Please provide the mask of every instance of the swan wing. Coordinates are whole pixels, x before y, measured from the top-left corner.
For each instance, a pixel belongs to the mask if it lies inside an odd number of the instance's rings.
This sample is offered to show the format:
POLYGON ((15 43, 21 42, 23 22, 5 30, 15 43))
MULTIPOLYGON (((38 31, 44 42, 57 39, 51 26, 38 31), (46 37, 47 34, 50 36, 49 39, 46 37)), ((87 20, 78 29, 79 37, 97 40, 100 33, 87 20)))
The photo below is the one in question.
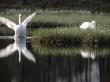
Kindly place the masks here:
POLYGON ((11 44, 5 48, 0 50, 0 58, 2 58, 6 57, 10 55, 12 55, 12 53, 13 53, 17 50, 14 46, 14 44, 11 44))
POLYGON ((36 12, 32 14, 27 17, 22 23, 25 27, 29 21, 30 22, 34 16, 35 16, 36 12))
POLYGON ((3 17, 0 17, 0 22, 8 26, 9 28, 14 29, 17 25, 13 22, 10 20, 3 17))
POLYGON ((36 61, 36 60, 32 53, 28 50, 26 49, 28 48, 24 48, 23 50, 22 48, 22 52, 25 57, 29 60, 35 63, 36 61))
POLYGON ((90 27, 91 23, 89 22, 85 22, 81 24, 80 28, 82 29, 86 29, 90 27))

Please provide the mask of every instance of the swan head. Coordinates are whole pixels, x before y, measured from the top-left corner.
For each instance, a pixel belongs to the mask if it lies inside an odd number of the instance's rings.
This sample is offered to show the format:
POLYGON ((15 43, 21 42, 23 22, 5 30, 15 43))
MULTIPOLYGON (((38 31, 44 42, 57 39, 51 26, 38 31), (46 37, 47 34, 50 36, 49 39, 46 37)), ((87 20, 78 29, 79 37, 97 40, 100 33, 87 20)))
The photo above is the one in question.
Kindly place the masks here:
POLYGON ((93 27, 94 28, 96 28, 96 21, 94 20, 92 21, 93 27))
POLYGON ((22 16, 20 12, 19 17, 19 26, 21 23, 21 16, 22 16))
POLYGON ((20 12, 19 15, 20 18, 22 16, 20 12))
POLYGON ((91 22, 94 24, 96 24, 96 21, 94 20, 91 22))

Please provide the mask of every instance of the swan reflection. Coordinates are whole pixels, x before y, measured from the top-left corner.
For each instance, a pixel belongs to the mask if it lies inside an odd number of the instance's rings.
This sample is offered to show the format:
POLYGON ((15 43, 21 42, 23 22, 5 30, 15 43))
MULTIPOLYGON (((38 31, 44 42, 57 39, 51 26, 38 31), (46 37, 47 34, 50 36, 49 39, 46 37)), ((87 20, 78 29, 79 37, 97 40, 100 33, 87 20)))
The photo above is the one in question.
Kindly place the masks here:
POLYGON ((90 51, 84 50, 80 50, 81 56, 84 58, 88 58, 95 59, 95 53, 90 51))
POLYGON ((1 58, 2 58, 6 57, 10 55, 13 55, 11 54, 17 51, 18 51, 19 55, 19 62, 21 62, 21 54, 26 58, 31 61, 35 63, 36 62, 35 58, 31 52, 26 48, 26 38, 24 38, 14 37, 14 43, 13 44, 9 44, 6 48, 0 50, 0 54, 1 52, 0 57, 1 58))

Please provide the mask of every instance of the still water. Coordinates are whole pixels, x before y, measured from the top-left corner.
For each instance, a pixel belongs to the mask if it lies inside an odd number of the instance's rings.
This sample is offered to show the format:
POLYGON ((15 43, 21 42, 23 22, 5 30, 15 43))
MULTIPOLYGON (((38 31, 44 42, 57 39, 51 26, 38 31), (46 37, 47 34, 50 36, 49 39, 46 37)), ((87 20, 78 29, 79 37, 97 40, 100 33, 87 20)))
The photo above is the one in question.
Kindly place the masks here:
POLYGON ((10 38, 5 37, 4 39, 3 36, 0 40, 0 82, 110 82, 110 56, 109 58, 110 52, 110 48, 105 48, 91 47, 91 48, 86 46, 82 47, 76 47, 72 46, 66 47, 49 47, 34 44, 31 40, 32 39, 18 38, 13 38, 15 39, 8 37, 10 38))

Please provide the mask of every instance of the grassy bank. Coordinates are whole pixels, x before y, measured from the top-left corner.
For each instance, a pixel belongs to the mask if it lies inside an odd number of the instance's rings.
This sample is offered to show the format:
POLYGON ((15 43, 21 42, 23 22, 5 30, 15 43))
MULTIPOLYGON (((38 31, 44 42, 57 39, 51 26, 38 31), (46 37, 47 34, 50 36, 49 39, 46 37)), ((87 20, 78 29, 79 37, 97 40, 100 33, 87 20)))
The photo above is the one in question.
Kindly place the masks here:
POLYGON ((110 22, 108 21, 110 21, 109 17, 110 19, 110 14, 108 13, 107 13, 91 14, 90 11, 75 10, 69 9, 71 10, 67 10, 59 9, 61 10, 53 9, 44 9, 46 10, 38 9, 34 10, 28 9, 22 9, 18 10, 14 9, 7 9, 6 11, 0 12, 0 16, 2 16, 10 19, 16 22, 17 24, 18 22, 18 14, 21 13, 22 15, 22 19, 23 21, 26 17, 34 12, 36 12, 36 15, 32 21, 36 23, 38 23, 36 24, 40 26, 38 27, 46 27, 46 25, 44 24, 50 24, 50 26, 47 26, 49 29, 51 25, 51 29, 52 27, 52 25, 60 26, 60 28, 62 24, 63 28, 65 26, 71 27, 72 26, 78 26, 78 28, 80 24, 85 21, 89 21, 96 20, 98 26, 100 26, 100 28, 98 29, 108 29, 109 25, 110 27, 110 22), (41 25, 38 24, 40 23, 41 25), (103 27, 104 25, 104 28, 103 27))
POLYGON ((75 27, 74 28, 70 27, 72 28, 68 28, 64 27, 66 28, 55 28, 47 29, 48 28, 43 29, 45 28, 41 29, 42 28, 38 29, 32 31, 32 36, 34 37, 33 40, 35 42, 43 44, 62 45, 81 45, 82 43, 91 44, 95 44, 104 45, 102 44, 106 45, 110 45, 110 34, 109 30, 83 30, 79 28, 75 27))
MULTIPOLYGON (((32 22, 28 24, 29 29, 28 30, 28 35, 30 35, 34 37, 33 41, 39 43, 51 44, 58 45, 56 44, 61 45, 61 43, 65 44, 65 43, 69 45, 69 43, 78 44, 86 43, 93 44, 103 44, 101 43, 108 45, 110 42, 110 14, 108 13, 91 14, 89 11, 75 10, 69 9, 71 10, 67 10, 59 9, 61 10, 53 9, 49 9, 41 10, 43 9, 29 10, 25 9, 23 10, 9 9, 4 12, 0 12, 0 16, 2 16, 10 19, 18 24, 18 14, 19 12, 23 14, 22 19, 23 20, 31 13, 36 11, 37 13, 35 17, 33 18, 32 22), (95 30, 82 30, 78 27, 80 26, 82 22, 87 21, 93 21, 91 20, 96 20, 97 25, 95 30)), ((3 33, 1 34, 6 33, 6 31, 5 32, 1 30, 0 31, 3 33)), ((7 31, 7 33, 11 35, 12 34, 7 31)))

